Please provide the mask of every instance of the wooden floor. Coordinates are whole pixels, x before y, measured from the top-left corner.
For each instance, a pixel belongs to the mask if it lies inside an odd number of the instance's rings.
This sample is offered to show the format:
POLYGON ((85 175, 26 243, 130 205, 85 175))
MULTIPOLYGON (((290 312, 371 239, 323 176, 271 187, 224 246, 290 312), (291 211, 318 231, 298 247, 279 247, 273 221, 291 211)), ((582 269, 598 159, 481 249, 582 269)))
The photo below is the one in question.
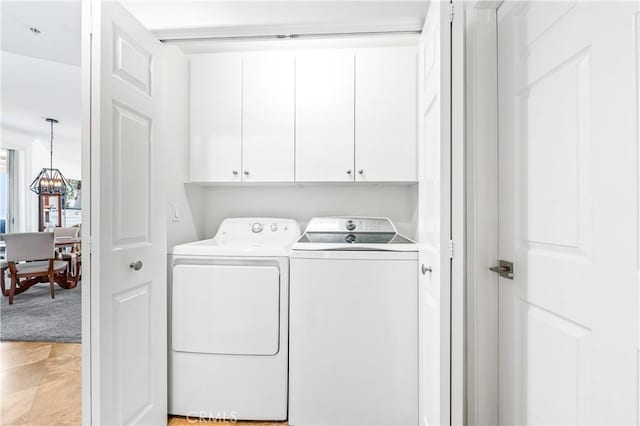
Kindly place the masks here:
MULTIPOLYGON (((80 425, 82 420, 81 415, 81 344, 28 342, 0 342, 0 425, 80 425)), ((208 424, 247 426, 276 426, 287 425, 287 423, 259 422, 227 422, 197 421, 191 418, 173 417, 169 421, 169 426, 183 426, 195 424, 208 424)))

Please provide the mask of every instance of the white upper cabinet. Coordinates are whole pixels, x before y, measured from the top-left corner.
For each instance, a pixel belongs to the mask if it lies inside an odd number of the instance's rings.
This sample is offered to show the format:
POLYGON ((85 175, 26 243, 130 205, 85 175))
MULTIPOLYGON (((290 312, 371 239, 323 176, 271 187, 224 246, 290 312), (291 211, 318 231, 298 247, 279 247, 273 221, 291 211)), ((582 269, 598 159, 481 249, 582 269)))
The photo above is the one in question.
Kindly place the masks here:
POLYGON ((190 151, 190 181, 218 183, 231 182, 415 182, 417 135, 416 121, 417 51, 416 47, 387 47, 367 49, 337 49, 296 51, 200 54, 191 56, 190 151))
POLYGON ((416 181, 416 149, 417 145, 416 106, 417 93, 416 86, 417 72, 416 51, 414 47, 395 47, 391 48, 365 49, 357 51, 355 65, 355 165, 357 181, 416 181))
POLYGON ((190 85, 190 180, 194 182, 239 182, 242 162, 241 152, 242 118, 242 57, 238 54, 217 54, 213 55, 196 55, 191 58, 190 85))
POLYGON ((296 60, 296 181, 354 181, 354 53, 347 51, 312 51, 298 54, 296 60))
POLYGON ((295 122, 294 101, 295 77, 295 56, 291 53, 256 53, 245 55, 243 65, 242 108, 242 143, 243 159, 242 182, 292 182, 294 178, 294 126, 295 122))

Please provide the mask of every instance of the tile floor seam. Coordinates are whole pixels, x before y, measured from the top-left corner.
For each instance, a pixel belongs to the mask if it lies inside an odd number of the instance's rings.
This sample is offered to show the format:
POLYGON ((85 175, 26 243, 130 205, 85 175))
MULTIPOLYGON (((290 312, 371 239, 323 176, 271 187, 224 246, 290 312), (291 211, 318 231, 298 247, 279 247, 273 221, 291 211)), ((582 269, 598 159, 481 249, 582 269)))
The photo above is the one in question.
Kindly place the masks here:
POLYGON ((51 353, 53 345, 49 344, 49 350, 47 356, 44 361, 43 368, 45 370, 41 378, 38 383, 36 391, 33 397, 29 406, 29 409, 25 417, 28 425, 31 420, 31 415, 33 408, 35 402, 38 395, 41 390, 41 387, 47 375, 46 367, 46 363, 50 358, 51 353))

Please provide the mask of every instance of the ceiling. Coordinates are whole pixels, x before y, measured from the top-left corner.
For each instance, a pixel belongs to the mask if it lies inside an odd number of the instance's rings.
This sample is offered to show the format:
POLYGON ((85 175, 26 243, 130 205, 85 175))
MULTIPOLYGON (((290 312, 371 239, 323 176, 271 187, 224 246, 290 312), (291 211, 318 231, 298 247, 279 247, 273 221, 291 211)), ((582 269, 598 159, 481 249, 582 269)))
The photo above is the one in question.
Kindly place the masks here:
POLYGON ((1 50, 7 52, 58 62, 71 65, 80 66, 81 53, 81 3, 77 1, 8 1, 2 0, 0 4, 0 24, 1 50), (31 27, 39 29, 41 34, 34 34, 30 31, 31 27))
POLYGON ((2 1, 0 3, 0 41, 1 53, 0 86, 1 120, 3 135, 7 143, 11 143, 9 134, 21 135, 24 140, 36 140, 49 141, 49 125, 43 118, 52 116, 61 122, 55 126, 56 154, 79 160, 81 109, 81 3, 77 1, 36 2, 32 1, 2 1), (30 27, 38 28, 41 34, 32 34, 30 27))
POLYGON ((296 1, 167 1, 155 2, 139 1, 123 1, 124 6, 139 20, 161 38, 190 37, 205 34, 209 35, 228 36, 317 33, 387 31, 412 31, 421 30, 429 4, 426 0, 400 1, 322 1, 318 0, 296 1))
POLYGON ((39 138, 49 139, 49 125, 44 119, 49 116, 57 119, 61 122, 55 126, 56 139, 61 143, 72 143, 79 147, 81 112, 81 75, 79 67, 6 52, 2 52, 1 57, 2 71, 0 80, 1 90, 2 125, 5 129, 39 138))

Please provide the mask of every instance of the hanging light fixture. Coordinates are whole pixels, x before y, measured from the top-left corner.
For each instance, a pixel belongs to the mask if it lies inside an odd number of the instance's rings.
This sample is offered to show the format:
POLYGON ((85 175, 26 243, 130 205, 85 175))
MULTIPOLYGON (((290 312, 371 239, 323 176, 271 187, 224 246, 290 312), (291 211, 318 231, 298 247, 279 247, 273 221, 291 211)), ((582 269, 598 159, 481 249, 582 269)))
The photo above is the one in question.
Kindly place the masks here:
POLYGON ((50 147, 50 168, 43 168, 31 184, 30 189, 37 194, 54 194, 65 195, 70 185, 59 169, 53 169, 53 127, 54 123, 58 123, 58 120, 51 118, 46 118, 45 120, 50 123, 51 128, 50 147))

